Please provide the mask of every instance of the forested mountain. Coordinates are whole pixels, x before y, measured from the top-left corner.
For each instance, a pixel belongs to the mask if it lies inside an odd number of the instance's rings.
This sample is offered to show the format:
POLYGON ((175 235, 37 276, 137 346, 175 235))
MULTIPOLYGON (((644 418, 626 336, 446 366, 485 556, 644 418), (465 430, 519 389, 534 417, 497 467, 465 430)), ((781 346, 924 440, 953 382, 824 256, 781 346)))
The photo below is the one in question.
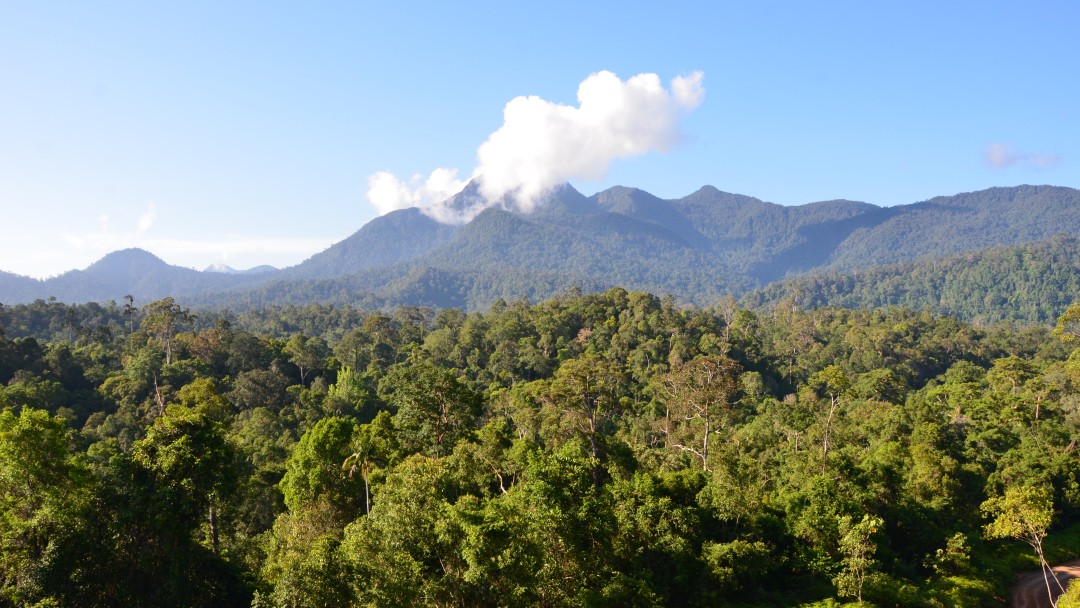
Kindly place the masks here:
POLYGON ((21 302, 28 302, 41 297, 40 285, 39 282, 31 278, 2 271, 0 271, 0 301, 16 303, 21 302))
POLYGON ((1077 216, 1080 211, 1080 190, 1046 186, 1020 186, 1012 188, 994 188, 982 191, 935 198, 921 203, 885 209, 884 221, 854 231, 836 249, 830 266, 836 268, 860 268, 981 249, 996 245, 1017 244, 1045 239, 1060 234, 1071 236, 1077 234, 1077 216))
POLYGON ((743 299, 744 304, 756 309, 769 309, 782 301, 792 301, 803 307, 835 306, 869 309, 892 306, 931 310, 983 325, 1005 320, 1044 324, 1051 323, 1070 305, 1080 300, 1080 241, 1073 237, 1056 237, 1051 240, 1009 247, 999 247, 942 258, 840 273, 814 274, 781 281, 747 294, 743 299))
POLYGON ((300 280, 334 278, 413 259, 436 248, 446 242, 456 230, 455 226, 439 223, 415 208, 392 211, 368 223, 350 237, 313 256, 297 266, 286 269, 280 274, 280 278, 300 280))
MULTIPOLYGON (((199 306, 240 308, 319 301, 375 307, 414 305, 483 309, 499 298, 545 299, 575 286, 590 291, 622 286, 674 295, 679 301, 706 304, 723 295, 741 295, 775 281, 823 271, 861 270, 1080 233, 1080 190, 1047 186, 996 188, 888 208, 840 199, 798 206, 784 206, 707 187, 680 199, 663 200, 635 188, 617 187, 586 197, 566 184, 553 190, 533 213, 517 212, 511 201, 485 209, 464 225, 442 224, 418 209, 396 211, 371 221, 352 236, 296 266, 275 272, 230 275, 170 267, 148 253, 130 250, 111 254, 91 267, 41 282, 0 275, 0 301, 9 304, 54 296, 65 302, 118 300, 129 294, 141 302, 172 295, 199 306)), ((475 184, 446 202, 444 211, 476 212, 479 201, 475 184)), ((1039 312, 1022 311, 1016 314, 1042 320, 1061 310, 1043 302, 1039 312)))
POLYGON ((1050 562, 1080 556, 1080 306, 1071 307, 1054 333, 1047 328, 975 327, 950 318, 898 308, 871 311, 783 306, 761 313, 738 309, 730 298, 709 309, 679 306, 672 299, 614 288, 601 294, 569 294, 536 304, 499 302, 483 313, 413 308, 374 313, 321 305, 194 317, 170 298, 132 307, 44 303, 0 308, 0 606, 291 608, 377 606, 591 606, 972 608, 1002 605, 1017 570, 1040 570, 1032 539, 1050 562))

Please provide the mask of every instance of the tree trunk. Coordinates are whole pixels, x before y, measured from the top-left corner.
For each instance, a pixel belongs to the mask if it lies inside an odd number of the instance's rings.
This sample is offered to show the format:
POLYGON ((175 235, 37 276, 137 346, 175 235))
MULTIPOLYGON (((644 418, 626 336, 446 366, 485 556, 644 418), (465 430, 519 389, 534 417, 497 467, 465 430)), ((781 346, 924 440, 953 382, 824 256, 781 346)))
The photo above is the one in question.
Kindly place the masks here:
POLYGON ((703 471, 708 472, 707 463, 709 440, 711 432, 711 423, 707 415, 705 418, 705 432, 703 442, 702 458, 703 466, 703 471))
POLYGON ((830 396, 830 408, 824 432, 823 445, 823 450, 822 475, 827 471, 827 461, 829 446, 829 438, 831 426, 831 422, 833 418, 837 404, 837 398, 830 396))
POLYGON ((216 512, 212 500, 211 501, 209 508, 208 518, 209 528, 212 550, 215 555, 219 555, 219 545, 218 532, 216 524, 216 512))
POLYGON ((368 515, 370 512, 370 493, 368 479, 366 474, 362 476, 364 482, 365 494, 365 515, 368 515))

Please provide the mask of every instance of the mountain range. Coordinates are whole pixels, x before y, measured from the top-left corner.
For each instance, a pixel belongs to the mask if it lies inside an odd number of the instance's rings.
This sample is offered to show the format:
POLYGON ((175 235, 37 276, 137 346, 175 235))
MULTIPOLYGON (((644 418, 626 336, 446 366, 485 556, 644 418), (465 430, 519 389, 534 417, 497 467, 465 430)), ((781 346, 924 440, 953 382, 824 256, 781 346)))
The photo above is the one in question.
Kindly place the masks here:
MULTIPOLYGON (((111 253, 87 268, 42 281, 0 271, 0 303, 13 304, 54 297, 65 302, 120 300, 128 294, 143 303, 169 295, 192 306, 241 308, 313 301, 371 306, 417 305, 482 309, 498 298, 536 300, 574 288, 590 291, 616 286, 671 294, 679 300, 707 305, 723 295, 757 294, 758 301, 769 301, 768 285, 809 276, 865 276, 868 270, 913 263, 997 247, 1022 245, 1080 232, 1080 191, 1064 187, 1028 185, 944 196, 906 205, 882 207, 863 202, 836 200, 787 207, 707 186, 679 199, 662 199, 637 188, 615 187, 587 197, 565 184, 551 191, 533 213, 522 213, 510 200, 484 210, 462 225, 444 224, 415 208, 395 211, 370 221, 351 236, 298 265, 280 270, 264 267, 245 272, 198 271, 169 265, 146 251, 131 249, 111 253)), ((442 204, 448 210, 473 208, 479 195, 474 184, 442 204)))

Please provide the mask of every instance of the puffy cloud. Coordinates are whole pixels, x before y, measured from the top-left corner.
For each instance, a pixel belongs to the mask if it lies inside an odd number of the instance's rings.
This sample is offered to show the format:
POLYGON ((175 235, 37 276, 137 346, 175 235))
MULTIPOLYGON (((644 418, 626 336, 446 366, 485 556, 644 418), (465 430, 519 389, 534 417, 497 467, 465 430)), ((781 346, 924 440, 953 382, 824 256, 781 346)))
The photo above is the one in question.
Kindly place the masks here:
POLYGON ((987 147, 984 154, 987 163, 994 167, 1000 168, 1009 166, 1017 162, 1016 156, 1007 145, 999 143, 994 143, 987 147))
POLYGON ((381 214, 400 208, 419 206, 440 222, 466 222, 485 207, 500 204, 514 204, 524 211, 531 211, 551 188, 571 179, 601 180, 613 161, 674 148, 683 138, 679 125, 680 118, 700 105, 704 97, 703 72, 672 79, 669 92, 656 74, 640 74, 623 81, 612 72, 602 71, 588 76, 578 87, 576 106, 555 103, 535 96, 520 96, 505 104, 503 125, 483 142, 477 150, 478 167, 471 176, 478 179, 479 195, 452 207, 441 203, 462 189, 469 180, 458 180, 456 170, 438 168, 426 180, 418 174, 406 183, 386 171, 369 177, 368 199, 381 214))
POLYGON ((148 206, 146 211, 140 216, 137 226, 137 234, 141 235, 146 233, 152 226, 156 218, 157 212, 157 208, 154 203, 150 203, 148 206))
POLYGON ((442 201, 462 190, 469 181, 457 179, 457 169, 437 168, 426 179, 420 174, 413 175, 407 184, 391 173, 384 170, 369 176, 367 198, 378 211, 382 215, 395 210, 413 207, 424 207, 442 201))
POLYGON ((1056 155, 1038 155, 1022 153, 1015 150, 1009 145, 1001 143, 992 143, 984 151, 985 160, 993 168, 1003 168, 1015 165, 1028 165, 1038 167, 1046 167, 1056 164, 1061 158, 1056 155))
POLYGON ((603 178, 613 160, 641 155, 653 150, 666 151, 678 143, 681 137, 678 121, 682 113, 694 109, 703 99, 702 72, 674 79, 671 93, 664 89, 657 74, 640 74, 624 82, 611 72, 604 71, 589 76, 578 88, 578 107, 557 104, 535 97, 518 97, 507 103, 504 112, 504 124, 483 143, 477 152, 481 191, 490 201, 512 193, 524 210, 529 210, 541 195, 557 184, 572 179, 598 180, 603 178))

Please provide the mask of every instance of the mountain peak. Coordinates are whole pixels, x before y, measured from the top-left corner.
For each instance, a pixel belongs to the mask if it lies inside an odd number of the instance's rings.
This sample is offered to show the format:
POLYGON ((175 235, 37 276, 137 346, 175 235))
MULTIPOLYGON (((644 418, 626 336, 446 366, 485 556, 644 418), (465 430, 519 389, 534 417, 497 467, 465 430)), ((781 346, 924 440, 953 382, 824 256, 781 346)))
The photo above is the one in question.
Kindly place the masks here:
POLYGON ((547 210, 553 212, 566 212, 574 214, 586 214, 598 212, 593 203, 569 184, 565 182, 555 185, 533 199, 522 199, 518 192, 510 192, 495 200, 486 197, 481 191, 480 177, 472 180, 458 193, 441 202, 421 209, 425 215, 443 224, 462 225, 469 223, 481 213, 490 208, 498 208, 508 211, 527 214, 547 210))
POLYGON ((209 266, 202 271, 205 273, 213 273, 235 275, 246 275, 277 271, 273 266, 265 265, 257 266, 249 269, 243 270, 236 269, 223 263, 216 263, 209 266))
POLYGON ((235 269, 221 262, 212 264, 205 268, 203 272, 209 272, 229 274, 233 274, 239 272, 235 269))
POLYGON ((101 272, 106 273, 150 270, 168 266, 168 264, 153 254, 145 250, 137 248, 129 248, 109 253, 85 269, 87 272, 94 273, 101 272))
POLYGON ((568 183, 564 182, 551 188, 535 200, 528 204, 524 204, 520 201, 515 201, 514 210, 526 213, 557 214, 586 215, 603 212, 593 199, 585 196, 568 183))

